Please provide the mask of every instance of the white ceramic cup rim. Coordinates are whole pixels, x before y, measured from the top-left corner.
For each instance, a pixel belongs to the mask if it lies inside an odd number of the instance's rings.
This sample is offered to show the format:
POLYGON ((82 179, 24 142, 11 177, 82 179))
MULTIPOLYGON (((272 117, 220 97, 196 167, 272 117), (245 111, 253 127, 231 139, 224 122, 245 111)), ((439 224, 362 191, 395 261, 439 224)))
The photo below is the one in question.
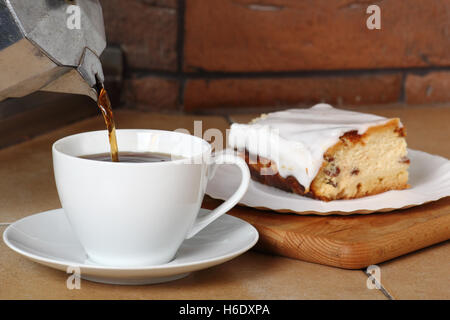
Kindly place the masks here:
MULTIPOLYGON (((118 136, 121 134, 146 133, 153 134, 158 133, 163 134, 178 135, 188 137, 194 143, 201 143, 201 151, 187 156, 185 155, 180 159, 172 159, 168 162, 106 162, 102 162, 103 165, 120 166, 163 166, 169 164, 180 164, 188 162, 193 159, 208 159, 211 152, 211 145, 203 139, 195 136, 180 132, 164 130, 144 129, 118 129, 116 131, 118 136)), ((82 158, 80 157, 85 156, 96 153, 78 154, 71 152, 60 150, 65 145, 80 143, 79 140, 85 136, 93 135, 108 134, 107 130, 99 130, 97 131, 91 131, 70 135, 55 141, 52 147, 52 151, 60 155, 73 159, 77 159, 77 161, 96 161, 91 159, 82 158)), ((118 147, 119 152, 140 152, 135 150, 120 150, 120 143, 118 147)), ((172 155, 179 156, 181 155, 169 153, 172 155)))

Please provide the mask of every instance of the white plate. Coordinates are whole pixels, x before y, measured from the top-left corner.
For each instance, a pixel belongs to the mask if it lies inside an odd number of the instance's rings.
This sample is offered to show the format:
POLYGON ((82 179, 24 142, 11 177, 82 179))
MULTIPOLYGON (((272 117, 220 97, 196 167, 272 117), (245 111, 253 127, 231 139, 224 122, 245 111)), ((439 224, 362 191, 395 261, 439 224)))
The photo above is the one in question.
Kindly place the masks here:
MULTIPOLYGON (((344 215, 356 213, 365 214, 375 212, 385 212, 419 205, 445 197, 450 196, 450 161, 442 157, 415 150, 408 150, 408 156, 411 160, 409 184, 412 185, 410 189, 395 191, 390 191, 376 195, 352 200, 338 200, 326 202, 301 196, 258 183, 252 180, 245 196, 241 199, 240 204, 257 208, 274 210, 281 212, 291 212, 299 214, 317 214, 321 215, 338 214, 344 215)), ((223 165, 218 168, 212 181, 208 184, 206 193, 213 198, 226 200, 237 187, 240 180, 240 172, 231 165, 223 165)))
MULTIPOLYGON (((189 240, 185 240, 172 261, 163 265, 126 268, 99 265, 89 260, 85 252, 79 243, 70 226, 62 208, 30 216, 13 223, 4 232, 3 239, 7 246, 22 255, 38 263, 66 272, 68 267, 79 267, 81 272, 81 278, 97 282, 117 284, 142 284, 159 283, 179 279, 187 275, 191 272, 214 266, 232 259, 253 247, 258 239, 258 233, 254 227, 242 220, 228 215, 224 215, 189 240)), ((199 215, 209 214, 210 210, 201 209, 199 215)))

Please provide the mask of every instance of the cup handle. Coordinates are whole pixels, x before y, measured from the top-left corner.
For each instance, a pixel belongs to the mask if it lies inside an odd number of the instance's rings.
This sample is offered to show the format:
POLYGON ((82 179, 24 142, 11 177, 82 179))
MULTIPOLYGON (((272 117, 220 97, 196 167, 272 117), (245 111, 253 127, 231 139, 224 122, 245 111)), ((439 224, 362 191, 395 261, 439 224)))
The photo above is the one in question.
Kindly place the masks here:
POLYGON ((250 173, 246 163, 242 158, 228 153, 223 152, 216 155, 213 160, 214 163, 211 165, 208 180, 212 179, 218 166, 222 164, 233 164, 239 167, 241 174, 241 182, 238 188, 232 196, 218 207, 205 216, 197 218, 197 219, 189 232, 186 238, 187 239, 191 238, 208 225, 228 211, 237 204, 247 191, 250 181, 250 173))

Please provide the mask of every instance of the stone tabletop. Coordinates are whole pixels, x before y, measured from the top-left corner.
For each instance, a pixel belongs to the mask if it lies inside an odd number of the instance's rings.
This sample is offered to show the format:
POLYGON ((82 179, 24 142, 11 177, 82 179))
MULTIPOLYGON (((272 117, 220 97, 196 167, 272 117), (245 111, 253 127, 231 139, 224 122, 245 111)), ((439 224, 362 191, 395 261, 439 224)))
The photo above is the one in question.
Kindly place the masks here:
MULTIPOLYGON (((163 284, 143 286, 122 286, 101 284, 82 280, 80 289, 69 290, 66 285, 68 274, 34 263, 15 253, 0 241, 0 299, 450 299, 448 284, 450 279, 450 243, 449 241, 379 264, 381 274, 381 289, 367 289, 368 276, 364 270, 346 270, 250 251, 224 264, 193 273, 183 279, 163 284)), ((0 150, 0 234, 12 222, 32 214, 60 207, 53 176, 51 156, 51 144, 61 137, 80 132, 104 129, 102 119, 98 117, 93 117, 37 137, 28 141, 0 150)), ((387 116, 399 116, 408 129, 408 143, 411 148, 418 149, 450 158, 449 130, 450 106, 428 107, 408 107, 398 106, 373 108, 371 112, 387 116)), ((213 128, 224 132, 229 126, 229 121, 246 121, 255 115, 208 116, 160 114, 121 110, 116 112, 118 128, 147 128, 173 130, 182 128, 194 133, 204 132, 213 128)))

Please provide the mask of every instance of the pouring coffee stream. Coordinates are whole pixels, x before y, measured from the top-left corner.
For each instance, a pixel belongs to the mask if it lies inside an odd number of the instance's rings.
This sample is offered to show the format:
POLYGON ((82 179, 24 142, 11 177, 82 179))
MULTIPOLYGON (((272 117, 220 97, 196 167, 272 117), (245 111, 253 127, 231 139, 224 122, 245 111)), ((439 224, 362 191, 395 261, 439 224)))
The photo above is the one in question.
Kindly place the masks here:
POLYGON ((119 162, 119 154, 116 135, 116 131, 114 115, 112 109, 110 100, 107 92, 105 89, 103 83, 98 86, 98 95, 97 104, 102 113, 108 132, 109 137, 111 160, 113 162, 119 162))

